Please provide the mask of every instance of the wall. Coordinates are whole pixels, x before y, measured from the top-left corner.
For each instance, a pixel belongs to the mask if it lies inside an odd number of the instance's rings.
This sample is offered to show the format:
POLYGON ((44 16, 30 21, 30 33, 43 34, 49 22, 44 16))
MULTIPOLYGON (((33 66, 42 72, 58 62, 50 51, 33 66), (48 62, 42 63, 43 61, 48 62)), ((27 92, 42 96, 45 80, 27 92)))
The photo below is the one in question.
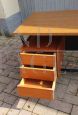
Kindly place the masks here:
POLYGON ((78 9, 78 0, 35 0, 35 11, 42 11, 55 10, 65 10, 70 9, 68 10, 74 9, 78 9))
POLYGON ((0 14, 0 23, 1 27, 0 25, 0 30, 5 32, 7 34, 12 33, 15 29, 21 22, 21 18, 20 11, 18 3, 18 0, 0 0, 0 7, 1 5, 0 9, 1 13, 0 14))
POLYGON ((60 10, 73 10, 71 9, 76 10, 77 9, 78 11, 78 0, 19 0, 20 7, 22 16, 22 19, 24 19, 29 15, 33 12, 31 11, 45 11, 60 10))
POLYGON ((35 9, 35 4, 34 0, 33 1, 31 0, 19 0, 19 4, 20 10, 21 11, 22 21, 32 13, 35 9))
POLYGON ((5 13, 5 17, 7 18, 19 12, 18 0, 1 0, 5 13))
POLYGON ((2 20, 5 18, 5 14, 3 6, 1 0, 0 1, 0 33, 3 33, 4 24, 7 31, 6 23, 2 20))
POLYGON ((2 4, 0 0, 0 18, 4 18, 5 16, 4 10, 2 4))

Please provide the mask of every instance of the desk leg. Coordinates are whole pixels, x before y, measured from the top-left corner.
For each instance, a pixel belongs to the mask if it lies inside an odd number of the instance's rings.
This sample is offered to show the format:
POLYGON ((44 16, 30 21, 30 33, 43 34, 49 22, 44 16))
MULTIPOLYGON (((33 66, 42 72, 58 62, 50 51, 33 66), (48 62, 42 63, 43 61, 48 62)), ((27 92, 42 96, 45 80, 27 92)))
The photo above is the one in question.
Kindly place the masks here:
POLYGON ((64 36, 61 40, 60 44, 57 51, 57 60, 56 58, 57 62, 57 72, 58 70, 57 75, 59 77, 61 77, 61 74, 62 64, 64 56, 65 43, 65 39, 64 36))
POLYGON ((26 45, 24 37, 21 35, 20 36, 21 40, 24 47, 26 45))

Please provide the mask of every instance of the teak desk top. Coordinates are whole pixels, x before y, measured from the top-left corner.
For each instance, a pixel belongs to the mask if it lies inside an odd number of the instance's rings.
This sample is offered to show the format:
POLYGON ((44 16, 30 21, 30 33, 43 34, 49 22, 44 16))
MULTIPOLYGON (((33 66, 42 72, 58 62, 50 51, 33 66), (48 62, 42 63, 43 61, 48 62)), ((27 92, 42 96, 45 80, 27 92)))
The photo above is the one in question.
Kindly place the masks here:
POLYGON ((32 15, 27 18, 16 30, 14 33, 15 34, 31 35, 41 34, 42 35, 46 35, 50 34, 55 35, 78 35, 78 10, 72 10, 68 11, 59 11, 43 12, 38 12, 32 13, 32 15))

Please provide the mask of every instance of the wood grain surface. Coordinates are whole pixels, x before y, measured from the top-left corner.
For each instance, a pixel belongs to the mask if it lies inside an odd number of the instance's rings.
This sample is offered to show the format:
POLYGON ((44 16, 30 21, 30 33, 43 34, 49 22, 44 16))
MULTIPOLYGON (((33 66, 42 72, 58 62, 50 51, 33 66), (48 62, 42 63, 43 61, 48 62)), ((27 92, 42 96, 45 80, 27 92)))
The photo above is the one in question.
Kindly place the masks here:
POLYGON ((55 11, 47 12, 49 11, 45 12, 35 12, 30 15, 32 16, 30 16, 17 28, 13 34, 34 35, 38 34, 45 35, 49 34, 56 35, 78 35, 78 10, 68 10, 64 11, 55 11))
POLYGON ((41 86, 40 82, 42 81, 38 80, 26 79, 22 79, 20 83, 17 87, 18 92, 20 96, 29 96, 37 98, 42 98, 52 100, 50 99, 54 99, 54 94, 56 82, 56 80, 52 82, 50 81, 43 81, 43 83, 41 86))

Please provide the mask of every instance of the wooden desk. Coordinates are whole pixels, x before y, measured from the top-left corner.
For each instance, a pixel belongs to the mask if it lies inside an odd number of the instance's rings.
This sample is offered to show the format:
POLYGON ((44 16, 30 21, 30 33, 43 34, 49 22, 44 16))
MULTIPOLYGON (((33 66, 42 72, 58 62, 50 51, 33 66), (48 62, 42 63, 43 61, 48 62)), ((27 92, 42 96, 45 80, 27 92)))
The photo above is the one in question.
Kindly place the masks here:
POLYGON ((16 30, 14 33, 15 34, 35 35, 37 34, 44 35, 50 34, 55 35, 65 35, 63 36, 69 35, 67 36, 71 35, 75 35, 74 36, 78 35, 78 10, 73 10, 69 11, 60 11, 44 12, 40 12, 32 13, 32 15, 27 18, 16 30))
POLYGON ((20 68, 20 75, 22 79, 20 83, 17 87, 19 95, 22 96, 27 96, 49 99, 54 99, 54 93, 56 84, 56 80, 60 75, 61 67, 61 63, 63 58, 64 42, 64 36, 74 35, 74 36, 78 35, 78 11, 57 11, 55 12, 40 12, 34 13, 30 16, 18 27, 14 33, 14 34, 25 35, 30 35, 27 40, 30 44, 30 46, 25 45, 25 43, 23 43, 23 45, 21 48, 20 56, 21 58, 22 65, 20 68), (38 38, 40 38, 41 43, 40 48, 36 45, 38 38), (49 45, 47 44, 49 39, 50 37, 52 40, 49 45))

